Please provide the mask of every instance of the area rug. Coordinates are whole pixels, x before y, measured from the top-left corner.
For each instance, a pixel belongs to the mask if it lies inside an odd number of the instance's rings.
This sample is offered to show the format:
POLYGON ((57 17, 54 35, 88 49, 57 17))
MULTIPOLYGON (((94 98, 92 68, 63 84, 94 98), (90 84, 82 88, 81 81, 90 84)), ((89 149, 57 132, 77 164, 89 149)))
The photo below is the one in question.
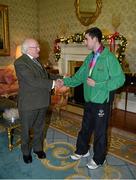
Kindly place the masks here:
POLYGON ((69 143, 61 141, 62 142, 47 143, 45 139, 44 149, 46 152, 47 158, 43 160, 38 159, 34 154, 32 154, 33 162, 30 164, 25 164, 23 161, 21 151, 19 146, 15 148, 11 151, 9 151, 7 146, 8 140, 6 131, 2 133, 0 133, 0 179, 53 179, 57 179, 61 180, 62 179, 66 180, 75 179, 82 179, 86 180, 95 179, 112 179, 116 176, 119 180, 119 177, 125 177, 123 173, 124 173, 124 170, 120 167, 113 167, 112 165, 108 165, 101 167, 92 174, 87 172, 89 171, 86 166, 86 158, 81 160, 75 161, 71 160, 70 155, 74 150, 74 146, 69 143))
MULTIPOLYGON (((109 138, 108 143, 109 141, 108 149, 108 153, 113 155, 119 158, 135 165, 136 165, 136 135, 134 134, 124 132, 118 129, 114 130, 114 131, 110 129, 109 132, 109 138)), ((59 120, 54 120, 50 122, 50 127, 54 128, 74 138, 77 138, 78 132, 80 129, 81 125, 81 121, 79 119, 79 121, 74 119, 74 120, 67 118, 59 120)))
POLYGON ((7 146, 8 142, 7 134, 6 132, 2 132, 1 134, 0 132, 0 179, 69 179, 69 177, 74 177, 77 179, 91 179, 84 173, 80 172, 80 168, 78 168, 79 161, 72 161, 70 157, 70 155, 73 151, 74 147, 70 144, 65 142, 60 142, 47 144, 45 140, 45 149, 47 157, 46 159, 42 160, 39 159, 32 153, 33 162, 29 164, 24 163, 22 158, 22 154, 19 146, 10 151, 9 150, 7 146))
MULTIPOLYGON (((6 131, 0 133, 0 179, 57 179, 62 179, 66 180, 73 179, 82 179, 86 180, 93 179, 135 179, 135 166, 125 163, 117 158, 108 154, 107 159, 107 163, 99 168, 95 170, 90 170, 86 167, 86 163, 90 160, 91 157, 85 158, 80 159, 82 160, 74 161, 70 158, 70 154, 74 152, 74 147, 71 143, 67 142, 67 135, 65 139, 58 141, 53 134, 55 133, 57 138, 58 133, 65 137, 65 135, 52 128, 49 128, 52 132, 50 137, 53 138, 53 142, 49 142, 47 137, 44 143, 44 149, 46 153, 47 157, 46 159, 42 160, 39 159, 32 153, 33 162, 30 164, 25 164, 23 161, 20 146, 15 147, 12 151, 9 151, 8 146, 8 139, 6 131), (130 173, 131 169, 133 173, 130 173)), ((16 141, 16 136, 14 136, 14 137, 16 141)), ((49 133, 48 136, 49 138, 49 133)))

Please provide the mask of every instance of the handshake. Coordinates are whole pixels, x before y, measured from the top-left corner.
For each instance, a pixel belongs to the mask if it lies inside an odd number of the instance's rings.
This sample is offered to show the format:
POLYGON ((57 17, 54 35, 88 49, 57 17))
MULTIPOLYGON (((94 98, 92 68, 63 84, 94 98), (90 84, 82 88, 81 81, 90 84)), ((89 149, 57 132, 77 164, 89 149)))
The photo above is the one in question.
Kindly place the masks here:
MULTIPOLYGON (((58 79, 56 80, 55 81, 55 87, 54 88, 59 91, 64 91, 69 89, 69 87, 64 86, 64 82, 63 79, 58 79)), ((66 74, 65 73, 63 77, 69 77, 71 75, 67 73, 66 74)))
POLYGON ((62 88, 64 85, 63 79, 57 79, 55 82, 55 88, 62 88))

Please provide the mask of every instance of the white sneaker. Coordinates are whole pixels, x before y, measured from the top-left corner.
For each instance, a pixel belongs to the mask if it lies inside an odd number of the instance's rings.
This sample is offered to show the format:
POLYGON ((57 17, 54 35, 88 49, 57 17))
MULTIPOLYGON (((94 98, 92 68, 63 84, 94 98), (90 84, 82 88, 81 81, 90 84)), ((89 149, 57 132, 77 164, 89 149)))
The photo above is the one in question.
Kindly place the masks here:
MULTIPOLYGON (((99 164, 98 166, 92 158, 91 160, 87 165, 88 168, 92 170, 96 169, 101 166, 103 165, 99 164)), ((107 163, 106 162, 106 160, 105 160, 103 164, 107 163)))
POLYGON ((86 154, 82 155, 76 154, 76 153, 70 156, 72 158, 70 159, 77 160, 78 160, 82 158, 82 157, 86 157, 90 156, 90 152, 88 151, 86 154))

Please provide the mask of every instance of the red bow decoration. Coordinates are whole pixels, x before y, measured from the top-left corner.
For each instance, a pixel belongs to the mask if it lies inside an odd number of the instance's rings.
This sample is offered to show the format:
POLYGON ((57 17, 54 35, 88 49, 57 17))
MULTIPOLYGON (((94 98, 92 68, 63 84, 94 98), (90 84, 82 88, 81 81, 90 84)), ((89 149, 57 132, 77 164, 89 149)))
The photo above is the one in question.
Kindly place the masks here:
POLYGON ((54 53, 58 53, 60 50, 60 45, 59 47, 60 39, 56 39, 54 43, 54 53))
POLYGON ((119 36, 119 34, 120 33, 116 32, 110 36, 110 50, 111 52, 115 52, 115 38, 119 36))

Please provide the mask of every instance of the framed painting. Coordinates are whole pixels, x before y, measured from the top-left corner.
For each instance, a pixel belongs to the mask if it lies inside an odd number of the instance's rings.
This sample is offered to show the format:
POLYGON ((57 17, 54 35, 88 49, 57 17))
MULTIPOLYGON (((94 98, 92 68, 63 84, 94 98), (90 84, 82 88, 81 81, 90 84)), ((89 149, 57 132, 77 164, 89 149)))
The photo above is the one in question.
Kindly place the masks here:
POLYGON ((9 39, 9 31, 8 16, 8 6, 6 5, 0 5, 0 56, 8 56, 10 52, 9 39))

